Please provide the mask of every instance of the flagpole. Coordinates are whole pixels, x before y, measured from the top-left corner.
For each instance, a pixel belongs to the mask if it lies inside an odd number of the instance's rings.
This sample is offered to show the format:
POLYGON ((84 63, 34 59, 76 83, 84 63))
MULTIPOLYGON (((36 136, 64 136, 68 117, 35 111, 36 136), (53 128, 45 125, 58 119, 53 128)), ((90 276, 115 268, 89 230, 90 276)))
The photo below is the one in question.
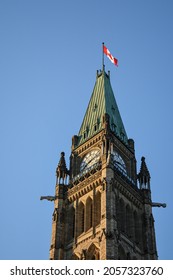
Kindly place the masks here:
POLYGON ((104 41, 102 44, 102 66, 103 72, 105 68, 104 61, 104 41))

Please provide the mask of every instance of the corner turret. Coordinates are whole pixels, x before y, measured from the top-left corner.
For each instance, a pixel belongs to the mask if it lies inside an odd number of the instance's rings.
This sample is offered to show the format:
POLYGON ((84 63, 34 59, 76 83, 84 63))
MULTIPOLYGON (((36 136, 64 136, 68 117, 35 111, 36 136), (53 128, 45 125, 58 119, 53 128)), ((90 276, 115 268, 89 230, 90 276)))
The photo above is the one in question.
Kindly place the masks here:
POLYGON ((61 156, 59 162, 59 163, 56 169, 57 183, 58 184, 62 183, 62 184, 66 183, 67 177, 68 174, 69 176, 69 172, 66 166, 65 155, 65 153, 63 152, 61 152, 61 156))
POLYGON ((150 174, 147 167, 145 160, 145 157, 142 157, 141 160, 141 166, 140 171, 137 177, 139 182, 139 185, 140 189, 146 189, 150 190, 150 174))

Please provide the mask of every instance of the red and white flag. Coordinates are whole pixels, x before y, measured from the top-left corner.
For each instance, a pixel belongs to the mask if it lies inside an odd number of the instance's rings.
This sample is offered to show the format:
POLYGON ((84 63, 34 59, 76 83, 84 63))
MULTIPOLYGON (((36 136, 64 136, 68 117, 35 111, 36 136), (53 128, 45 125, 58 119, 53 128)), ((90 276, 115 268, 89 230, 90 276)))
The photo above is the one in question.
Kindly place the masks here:
POLYGON ((103 53, 107 55, 107 56, 114 65, 118 66, 118 60, 114 57, 112 55, 105 45, 103 45, 103 53))

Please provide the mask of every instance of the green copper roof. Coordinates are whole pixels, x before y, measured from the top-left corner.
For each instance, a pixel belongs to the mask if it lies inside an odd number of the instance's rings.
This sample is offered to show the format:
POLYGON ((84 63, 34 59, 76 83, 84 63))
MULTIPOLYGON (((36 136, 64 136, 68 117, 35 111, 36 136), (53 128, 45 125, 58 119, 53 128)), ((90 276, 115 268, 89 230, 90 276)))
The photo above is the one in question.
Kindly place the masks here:
POLYGON ((97 77, 93 92, 88 105, 80 130, 78 135, 79 139, 78 146, 84 142, 88 139, 93 136, 97 133, 102 129, 103 129, 102 124, 102 119, 106 112, 110 117, 110 125, 111 129, 115 134, 117 136, 127 145, 127 136, 118 108, 110 82, 110 77, 104 70, 99 73, 97 71, 97 77))

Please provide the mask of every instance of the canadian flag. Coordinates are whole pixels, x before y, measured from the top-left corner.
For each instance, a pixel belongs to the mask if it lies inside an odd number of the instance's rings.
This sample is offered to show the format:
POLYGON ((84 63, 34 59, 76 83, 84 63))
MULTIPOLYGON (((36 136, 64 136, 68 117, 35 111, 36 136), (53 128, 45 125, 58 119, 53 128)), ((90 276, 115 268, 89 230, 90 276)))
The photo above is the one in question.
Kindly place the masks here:
POLYGON ((103 53, 107 55, 107 56, 110 60, 111 62, 117 66, 118 66, 118 60, 114 57, 112 55, 105 45, 103 45, 103 53))

